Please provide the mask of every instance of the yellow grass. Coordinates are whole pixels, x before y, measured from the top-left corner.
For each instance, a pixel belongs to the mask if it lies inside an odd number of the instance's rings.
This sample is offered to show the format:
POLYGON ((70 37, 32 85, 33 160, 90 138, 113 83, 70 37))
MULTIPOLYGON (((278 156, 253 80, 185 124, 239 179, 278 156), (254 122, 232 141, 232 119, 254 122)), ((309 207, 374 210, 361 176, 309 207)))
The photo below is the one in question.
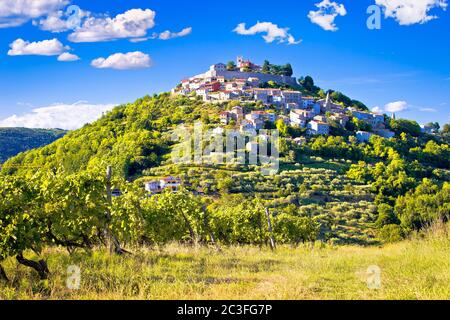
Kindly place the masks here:
POLYGON ((13 258, 3 263, 10 278, 10 283, 0 283, 0 299, 7 299, 450 299, 450 241, 448 232, 439 232, 422 239, 411 240, 382 247, 331 247, 319 245, 307 245, 297 248, 281 247, 275 252, 254 247, 227 247, 218 252, 213 248, 198 247, 194 248, 175 244, 156 249, 135 249, 133 256, 121 257, 111 256, 103 251, 77 252, 71 256, 61 250, 49 249, 43 252, 52 273, 48 281, 40 281, 32 270, 16 264, 13 258), (81 285, 79 290, 69 290, 66 285, 67 269, 71 264, 81 267, 81 285), (381 288, 377 290, 367 288, 367 267, 375 265, 381 269, 381 288))

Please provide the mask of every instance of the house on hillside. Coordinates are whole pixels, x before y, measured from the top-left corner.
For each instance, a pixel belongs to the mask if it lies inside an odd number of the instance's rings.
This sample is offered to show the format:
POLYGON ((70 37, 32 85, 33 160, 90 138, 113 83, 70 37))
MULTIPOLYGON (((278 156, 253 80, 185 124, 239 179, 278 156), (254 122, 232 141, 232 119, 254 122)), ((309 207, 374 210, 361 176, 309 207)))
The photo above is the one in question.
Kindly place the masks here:
POLYGON ((180 178, 176 177, 167 177, 157 180, 148 181, 144 182, 144 184, 145 190, 153 194, 158 193, 160 193, 166 190, 171 190, 169 191, 175 192, 179 191, 180 188, 182 184, 182 180, 180 178))
POLYGON ((356 132, 356 137, 358 141, 358 142, 362 143, 365 142, 369 142, 371 137, 373 136, 373 133, 365 131, 360 131, 356 132))
POLYGON ((329 135, 330 129, 330 127, 328 123, 320 121, 313 120, 308 123, 308 130, 309 134, 314 135, 329 135))

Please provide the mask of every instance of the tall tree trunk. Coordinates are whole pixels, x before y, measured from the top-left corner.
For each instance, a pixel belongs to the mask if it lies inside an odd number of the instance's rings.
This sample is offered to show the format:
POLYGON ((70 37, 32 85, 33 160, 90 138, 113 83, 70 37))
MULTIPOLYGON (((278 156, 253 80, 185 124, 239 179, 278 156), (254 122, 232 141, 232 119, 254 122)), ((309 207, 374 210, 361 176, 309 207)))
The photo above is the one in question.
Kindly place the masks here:
POLYGON ((38 261, 38 262, 24 258, 22 253, 19 253, 16 257, 17 261, 21 264, 25 266, 29 267, 37 271, 42 281, 48 278, 49 273, 50 273, 46 262, 43 260, 38 261))

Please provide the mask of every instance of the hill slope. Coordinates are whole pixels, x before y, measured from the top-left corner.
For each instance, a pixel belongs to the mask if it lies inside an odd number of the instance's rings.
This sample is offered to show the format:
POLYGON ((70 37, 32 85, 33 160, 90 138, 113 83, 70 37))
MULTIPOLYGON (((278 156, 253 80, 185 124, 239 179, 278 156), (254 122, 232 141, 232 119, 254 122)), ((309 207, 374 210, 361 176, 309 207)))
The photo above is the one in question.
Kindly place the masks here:
MULTIPOLYGON (((229 221, 248 222, 239 220, 245 211, 251 214, 252 200, 261 200, 274 216, 283 220, 278 224, 283 237, 279 240, 286 243, 302 241, 296 232, 288 233, 292 224, 300 224, 310 219, 319 226, 318 239, 334 243, 348 243, 369 244, 378 242, 380 229, 386 241, 396 240, 436 219, 448 219, 450 202, 449 169, 450 148, 436 137, 416 136, 407 133, 407 128, 398 127, 399 138, 387 139, 375 136, 367 143, 358 143, 352 130, 341 127, 329 136, 307 137, 303 131, 293 127, 281 128, 280 171, 274 176, 263 176, 258 166, 228 164, 176 165, 170 162, 170 152, 175 144, 171 139, 174 128, 181 124, 192 125, 194 121, 201 121, 208 129, 220 126, 220 112, 231 109, 236 102, 209 104, 196 97, 185 97, 163 94, 141 98, 133 103, 119 106, 94 123, 72 132, 50 145, 21 154, 7 161, 2 169, 3 174, 33 175, 38 168, 47 172, 63 166, 65 173, 78 173, 88 169, 104 171, 107 165, 113 166, 115 174, 135 182, 142 189, 142 182, 171 175, 180 177, 186 190, 207 200, 211 212, 217 217, 216 226, 222 242, 258 244, 257 229, 238 228, 231 232, 229 221), (305 142, 299 145, 293 141, 297 137, 305 137, 305 142)), ((241 102, 246 112, 266 109, 260 102, 241 102)))
POLYGON ((12 128, 11 128, 0 128, 0 163, 4 162, 8 159, 22 152, 32 149, 41 147, 49 144, 60 138, 66 134, 66 131, 58 129, 47 130, 45 129, 12 128))

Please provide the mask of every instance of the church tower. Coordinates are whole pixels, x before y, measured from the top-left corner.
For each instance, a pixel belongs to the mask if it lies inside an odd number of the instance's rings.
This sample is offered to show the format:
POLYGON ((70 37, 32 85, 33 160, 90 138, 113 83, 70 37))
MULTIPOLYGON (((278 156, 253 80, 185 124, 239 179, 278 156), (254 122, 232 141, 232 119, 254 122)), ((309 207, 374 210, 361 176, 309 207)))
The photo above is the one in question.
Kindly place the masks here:
POLYGON ((237 59, 237 68, 241 68, 244 61, 244 60, 243 56, 238 56, 237 59))

